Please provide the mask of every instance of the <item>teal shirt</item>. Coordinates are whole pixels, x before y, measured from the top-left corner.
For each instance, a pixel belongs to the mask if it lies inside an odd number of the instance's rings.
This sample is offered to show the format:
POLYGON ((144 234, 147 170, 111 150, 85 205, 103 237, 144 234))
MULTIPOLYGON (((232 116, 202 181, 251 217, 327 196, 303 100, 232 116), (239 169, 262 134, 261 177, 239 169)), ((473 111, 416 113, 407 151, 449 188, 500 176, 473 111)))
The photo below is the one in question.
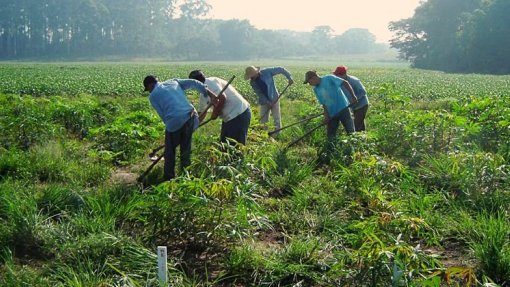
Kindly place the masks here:
POLYGON ((315 93, 316 97, 320 104, 325 106, 328 113, 331 118, 347 107, 349 106, 349 102, 341 87, 344 81, 344 80, 333 75, 326 75, 321 78, 320 84, 314 87, 313 89, 315 93))
POLYGON ((185 90, 192 89, 199 91, 203 96, 207 96, 207 93, 205 85, 198 81, 190 79, 173 79, 160 83, 158 82, 149 96, 149 100, 152 105, 164 123, 168 132, 173 132, 179 129, 191 118, 194 108, 188 100, 185 94, 185 90))

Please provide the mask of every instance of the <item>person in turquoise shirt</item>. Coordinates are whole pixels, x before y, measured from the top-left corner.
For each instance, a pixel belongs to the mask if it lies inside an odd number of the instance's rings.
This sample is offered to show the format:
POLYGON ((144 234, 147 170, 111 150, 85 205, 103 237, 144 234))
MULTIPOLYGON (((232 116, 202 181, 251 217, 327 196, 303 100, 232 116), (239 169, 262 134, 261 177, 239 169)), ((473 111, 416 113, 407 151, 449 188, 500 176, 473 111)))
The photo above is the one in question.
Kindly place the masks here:
MULTIPOLYGON (((274 76, 280 74, 286 77, 289 85, 293 84, 294 82, 289 71, 282 67, 273 67, 261 69, 258 67, 250 66, 245 69, 245 74, 244 76, 245 80, 250 80, 250 84, 258 97, 258 103, 260 106, 260 123, 263 124, 267 123, 269 116, 269 111, 271 112, 274 122, 275 128, 277 129, 281 128, 281 120, 279 94, 274 83, 274 76)), ((274 137, 278 135, 278 133, 273 133, 274 137)))
POLYGON ((190 79, 171 79, 161 83, 154 75, 149 75, 144 78, 143 83, 145 90, 150 92, 149 101, 164 123, 165 127, 164 176, 165 180, 170 180, 175 177, 175 165, 176 147, 180 145, 180 164, 182 169, 191 164, 191 151, 192 133, 199 126, 198 117, 195 109, 187 99, 185 92, 190 89, 197 90, 204 97, 212 96, 217 97, 214 93, 210 92, 203 83, 190 79))
POLYGON ((323 106, 324 112, 324 122, 327 126, 327 135, 329 143, 334 142, 340 121, 341 122, 346 132, 350 134, 354 132, 354 124, 350 113, 349 106, 356 103, 357 99, 353 90, 349 83, 346 81, 333 75, 328 75, 321 77, 314 71, 308 71, 305 75, 305 79, 304 84, 308 84, 312 86, 318 102, 323 106), (342 90, 342 87, 346 87, 349 95, 347 97, 342 90))
MULTIPOLYGON (((358 102, 354 105, 351 108, 353 112, 355 131, 366 131, 365 118, 368 110, 369 104, 367 93, 366 89, 361 82, 357 77, 351 75, 347 75, 347 66, 338 66, 333 73, 336 76, 348 81, 353 89, 358 100, 358 102)), ((342 88, 345 94, 346 90, 343 86, 342 88)))

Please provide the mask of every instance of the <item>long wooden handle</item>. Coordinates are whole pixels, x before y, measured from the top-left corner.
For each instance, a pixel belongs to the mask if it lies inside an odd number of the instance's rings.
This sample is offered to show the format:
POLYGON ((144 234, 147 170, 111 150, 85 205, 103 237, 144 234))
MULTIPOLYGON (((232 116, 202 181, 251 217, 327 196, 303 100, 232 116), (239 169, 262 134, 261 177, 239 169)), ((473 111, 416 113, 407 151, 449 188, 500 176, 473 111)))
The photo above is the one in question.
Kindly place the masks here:
POLYGON ((143 181, 145 178, 157 163, 163 158, 164 154, 162 154, 154 161, 153 162, 142 175, 140 175, 137 179, 138 182, 143 182, 143 181))
POLYGON ((304 135, 290 143, 285 149, 287 149, 294 145, 303 139, 308 136, 316 130, 324 126, 324 123, 322 123, 318 126, 313 128, 304 134, 304 135))
POLYGON ((305 118, 294 123, 278 129, 276 129, 267 133, 269 134, 267 135, 271 135, 275 133, 288 128, 296 125, 303 122, 309 121, 316 118, 321 116, 323 114, 321 113, 316 115, 315 115, 305 118))
POLYGON ((158 151, 165 147, 165 145, 162 145, 158 147, 152 150, 152 151, 149 155, 149 157, 153 157, 158 151))
POLYGON ((204 125, 205 125, 211 121, 213 120, 210 118, 209 119, 203 122, 198 126, 201 127, 204 125))
POLYGON ((284 96, 285 91, 288 89, 291 84, 288 84, 284 89, 279 95, 276 100, 276 102, 275 100, 272 104, 268 105, 270 106, 268 110, 266 110, 266 112, 260 117, 261 119, 265 117, 269 112, 272 108, 274 104, 276 104, 281 98, 283 94, 284 96))
MULTIPOLYGON (((237 76, 233 75, 227 83, 218 94, 218 96, 220 95, 225 91, 235 78, 237 76)), ((203 122, 198 126, 201 127, 211 121, 213 119, 209 119, 204 122, 203 122)), ((206 108, 204 112, 208 112, 206 111, 213 105, 212 100, 211 102, 206 108)))
POLYGON ((291 84, 289 83, 279 95, 277 98, 278 99, 274 102, 277 102, 282 96, 290 86, 291 84))
POLYGON ((233 75, 227 83, 219 93, 218 95, 222 94, 225 91, 235 78, 237 76, 233 75))

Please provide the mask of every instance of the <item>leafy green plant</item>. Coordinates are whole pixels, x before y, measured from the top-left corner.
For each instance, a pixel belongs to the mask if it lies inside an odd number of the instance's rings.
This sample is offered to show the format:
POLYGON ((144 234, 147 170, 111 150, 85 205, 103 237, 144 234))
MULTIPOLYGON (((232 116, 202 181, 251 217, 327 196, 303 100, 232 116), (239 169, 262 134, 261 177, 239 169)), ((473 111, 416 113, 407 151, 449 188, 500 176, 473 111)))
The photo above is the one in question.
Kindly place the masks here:
POLYGON ((370 231, 364 231, 364 236, 363 243, 351 257, 358 268, 351 274, 354 283, 361 284, 368 282, 373 286, 391 283, 392 286, 399 286, 411 282, 424 272, 440 267, 438 260, 433 256, 428 255, 421 249, 419 245, 413 246, 401 239, 401 235, 398 235, 393 242, 386 243, 378 236, 370 231))
POLYGON ((232 276, 236 276, 233 278, 235 281, 248 282, 252 280, 257 280, 257 273, 262 269, 264 261, 264 257, 260 254, 252 247, 248 245, 242 245, 242 246, 232 249, 225 260, 225 267, 232 276), (253 276, 256 278, 251 278, 253 276))
POLYGON ((59 132, 58 127, 53 124, 49 119, 48 114, 43 105, 40 105, 41 100, 28 97, 10 96, 0 95, 0 102, 4 108, 0 112, 0 124, 2 127, 2 132, 0 136, 0 143, 2 147, 7 148, 15 147, 27 150, 34 145, 45 141, 59 132))
POLYGON ((458 232, 464 236, 467 242, 473 251, 479 267, 479 272, 491 279, 495 282, 504 286, 509 283, 507 278, 510 278, 510 226, 506 217, 501 214, 490 215, 485 213, 482 213, 476 216, 471 217, 466 214, 462 217, 461 225, 458 226, 458 232))
POLYGON ((153 114, 146 112, 133 112, 118 118, 112 124, 96 128, 91 130, 91 137, 95 142, 94 148, 98 152, 100 157, 118 164, 125 164, 135 156, 140 156, 147 148, 150 140, 156 140, 164 130, 161 126, 160 120, 153 114))
POLYGON ((429 188, 442 190, 450 192, 456 195, 468 195, 475 196, 483 194, 487 194, 508 186, 508 177, 509 171, 502 157, 489 153, 451 153, 440 155, 437 157, 427 157, 423 165, 419 170, 420 176, 429 188))
POLYGON ((326 258, 320 253, 321 243, 313 239, 296 239, 290 241, 287 246, 274 252, 270 259, 265 262, 264 269, 265 277, 262 282, 271 282, 271 284, 283 285, 298 284, 313 285, 322 283, 322 272, 326 271, 328 268, 325 262, 326 258))
POLYGON ((43 274, 38 269, 28 265, 21 265, 16 264, 14 255, 10 249, 3 247, 0 251, 0 261, 4 264, 0 264, 0 285, 8 287, 21 286, 22 282, 29 283, 34 285, 41 286, 51 286, 51 280, 45 276, 40 276, 43 274))
POLYGON ((69 133, 76 136, 81 139, 85 138, 88 134, 90 129, 108 123, 119 111, 119 106, 111 101, 105 100, 101 100, 96 97, 82 95, 82 96, 75 98, 52 97, 50 110, 52 113, 52 120, 62 125, 67 131, 69 133))
POLYGON ((0 239, 2 239, 1 245, 11 250, 17 256, 29 256, 35 258, 48 258, 52 256, 45 247, 46 241, 43 235, 43 231, 51 228, 48 222, 48 217, 39 212, 34 194, 28 191, 31 186, 24 184, 8 182, 0 185, 0 223, 4 225, 0 239))

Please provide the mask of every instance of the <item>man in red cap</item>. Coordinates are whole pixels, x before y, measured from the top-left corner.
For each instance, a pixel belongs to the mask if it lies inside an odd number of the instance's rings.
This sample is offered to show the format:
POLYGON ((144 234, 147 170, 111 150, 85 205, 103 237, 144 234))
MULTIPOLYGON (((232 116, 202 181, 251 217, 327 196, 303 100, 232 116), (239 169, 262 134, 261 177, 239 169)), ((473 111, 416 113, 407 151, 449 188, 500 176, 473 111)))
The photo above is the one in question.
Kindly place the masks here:
MULTIPOLYGON (((333 73, 334 75, 343 79, 349 82, 353 89, 358 101, 357 103, 351 106, 351 108, 353 111, 355 131, 366 131, 365 123, 365 119, 369 104, 366 89, 358 78, 353 76, 347 75, 347 67, 342 65, 337 67, 333 73)), ((344 90, 344 93, 348 92, 344 90)), ((344 89, 344 87, 341 88, 344 89)))

